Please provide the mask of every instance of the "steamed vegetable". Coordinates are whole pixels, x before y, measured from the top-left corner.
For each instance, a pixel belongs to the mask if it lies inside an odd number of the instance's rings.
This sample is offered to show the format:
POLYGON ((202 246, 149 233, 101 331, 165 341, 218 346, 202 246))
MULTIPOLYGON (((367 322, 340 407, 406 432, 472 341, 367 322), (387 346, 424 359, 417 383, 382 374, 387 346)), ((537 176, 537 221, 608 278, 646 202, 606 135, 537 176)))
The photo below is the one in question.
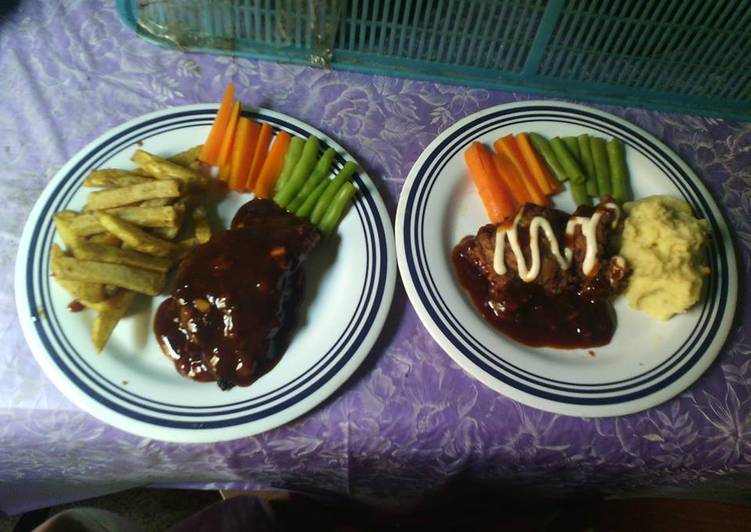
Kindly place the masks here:
POLYGON ((595 174, 597 181, 599 195, 608 195, 612 194, 611 177, 606 145, 606 141, 602 138, 598 137, 591 137, 590 142, 595 174))
POLYGON ((532 203, 543 206, 549 204, 546 197, 529 170, 513 135, 508 135, 497 140, 494 144, 496 152, 504 154, 513 163, 522 179, 524 185, 530 198, 532 203))
POLYGON ((556 180, 550 173, 538 154, 533 147, 528 135, 524 133, 516 135, 517 144, 528 169, 542 191, 546 195, 550 195, 558 191, 558 185, 556 180))
POLYGON ((515 205, 511 195, 506 191, 498 174, 491 154, 485 146, 478 142, 473 142, 469 149, 465 150, 465 160, 473 180, 484 205, 490 221, 498 224, 515 212, 515 205))
POLYGON ((493 162, 497 173, 514 202, 515 207, 533 201, 522 181, 523 179, 511 161, 503 154, 496 153, 493 156, 493 162))
POLYGON ((353 161, 347 161, 344 166, 337 174, 334 179, 329 181, 326 188, 317 201, 310 216, 310 221, 314 224, 318 225, 322 220, 324 215, 341 185, 351 179, 357 167, 353 161))
POLYGON ((326 180, 322 180, 316 187, 305 199, 302 204, 294 213, 298 216, 305 219, 309 219, 317 202, 328 186, 329 182, 326 180))
POLYGON ((260 174, 263 165, 267 156, 269 147, 273 133, 273 129, 269 123, 263 123, 261 127, 257 142, 256 144, 250 169, 246 176, 245 186, 245 190, 251 191, 254 190, 256 182, 260 174))
POLYGON ((233 155, 236 155, 243 160, 242 169, 239 168, 233 173, 230 168, 228 187, 233 190, 242 191, 245 183, 250 166, 252 163, 252 155, 254 152, 261 126, 256 122, 246 118, 247 122, 244 121, 243 131, 238 131, 238 139, 235 143, 233 155), (239 137, 242 132, 242 141, 239 137))
POLYGON ((232 82, 228 82, 221 104, 206 141, 201 149, 198 159, 208 164, 216 164, 218 159, 220 148, 227 132, 234 101, 234 86, 232 82))
POLYGON ((292 137, 284 161, 281 172, 276 184, 276 191, 279 192, 286 184, 302 154, 303 148, 305 144, 304 140, 298 137, 292 137))
POLYGON ((611 174, 613 195, 614 199, 620 203, 630 200, 628 169, 625 162, 625 156, 623 143, 619 139, 615 138, 608 142, 606 147, 608 156, 609 166, 611 174))
POLYGON ((290 142, 291 136, 285 131, 280 131, 276 136, 265 160, 255 185, 255 193, 258 198, 268 198, 272 196, 278 178, 279 178, 290 142))
POLYGON ((229 176, 229 167, 230 159, 236 133, 237 121, 238 123, 240 112, 240 106, 239 102, 235 102, 232 108, 226 132, 221 145, 216 163, 222 171, 221 178, 226 180, 229 176))
POLYGON ((552 149, 564 171, 571 181, 580 184, 584 184, 586 181, 586 177, 578 162, 562 139, 558 137, 554 137, 550 142, 552 149))
POLYGON ((274 197, 274 201, 279 205, 286 208, 304 184, 305 180, 309 177, 317 161, 317 156, 319 149, 320 142, 318 138, 314 136, 310 136, 305 143, 302 153, 289 179, 277 193, 274 197))
POLYGON ((579 161, 587 177, 586 186, 587 193, 591 196, 598 196, 598 189, 596 180, 595 171, 592 155, 589 135, 583 134, 577 137, 579 148, 579 161))
POLYGON ((350 182, 344 182, 341 186, 326 211, 319 225, 320 230, 327 236, 332 234, 347 207, 350 203, 351 198, 354 196, 356 189, 350 182))
POLYGON ((288 207, 289 212, 295 212, 320 182, 328 176, 331 166, 337 152, 332 148, 328 148, 319 159, 310 175, 288 207))
POLYGON ((541 135, 536 133, 529 133, 529 138, 537 152, 542 156, 549 167, 552 171, 559 182, 567 181, 568 177, 565 173, 560 163, 554 153, 547 139, 541 135))
POLYGON ((246 176, 251 166, 253 149, 249 146, 253 141, 253 129, 259 126, 246 117, 241 117, 238 122, 235 135, 235 148, 232 152, 229 175, 230 185, 240 183, 246 176))

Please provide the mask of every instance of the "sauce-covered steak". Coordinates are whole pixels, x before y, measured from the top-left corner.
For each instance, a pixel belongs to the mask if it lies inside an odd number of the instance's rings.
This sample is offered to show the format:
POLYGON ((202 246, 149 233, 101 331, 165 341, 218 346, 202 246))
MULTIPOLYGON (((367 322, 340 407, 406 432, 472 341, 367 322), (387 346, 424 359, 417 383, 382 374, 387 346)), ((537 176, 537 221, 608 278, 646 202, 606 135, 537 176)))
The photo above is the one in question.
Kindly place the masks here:
POLYGON ((589 347, 607 344, 613 335, 615 323, 609 298, 624 289, 628 268, 624 260, 612 253, 612 237, 620 232, 622 225, 620 209, 607 199, 597 207, 581 206, 573 215, 554 209, 529 205, 523 206, 512 221, 502 224, 489 224, 481 227, 476 235, 465 237, 453 250, 452 259, 459 282, 468 293, 476 307, 491 324, 519 342, 532 346, 589 347))
POLYGON ((198 246, 184 259, 178 270, 172 295, 158 309, 154 326, 155 334, 164 353, 172 359, 181 374, 199 381, 216 381, 223 390, 236 385, 247 386, 274 366, 285 347, 289 330, 294 322, 298 303, 303 289, 302 263, 319 240, 319 233, 312 225, 281 209, 270 200, 255 199, 243 206, 233 219, 230 230, 217 233, 206 243, 198 246))

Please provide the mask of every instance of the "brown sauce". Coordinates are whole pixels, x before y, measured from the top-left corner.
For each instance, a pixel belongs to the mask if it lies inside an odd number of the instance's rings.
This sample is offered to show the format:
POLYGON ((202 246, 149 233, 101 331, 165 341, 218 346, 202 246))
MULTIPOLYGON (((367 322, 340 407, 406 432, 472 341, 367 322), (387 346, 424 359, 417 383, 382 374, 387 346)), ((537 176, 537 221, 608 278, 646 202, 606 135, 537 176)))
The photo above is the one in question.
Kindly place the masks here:
POLYGON ((277 363, 287 344, 303 288, 303 273, 298 264, 318 239, 315 229, 265 200, 254 200, 241 209, 233 220, 232 229, 214 234, 208 243, 198 246, 183 261, 178 270, 172 295, 160 305, 155 318, 154 331, 162 349, 172 359, 179 373, 198 381, 217 381, 223 389, 236 385, 247 386, 271 369, 277 363))
POLYGON ((491 325, 509 337, 523 344, 534 347, 585 348, 601 346, 610 343, 615 329, 615 315, 611 304, 606 300, 592 298, 573 289, 569 289, 557 295, 549 295, 538 284, 522 282, 518 277, 509 282, 500 293, 496 289, 495 298, 491 296, 489 281, 477 271, 474 265, 461 254, 461 244, 453 249, 452 260, 460 284, 467 291, 476 307, 491 325))
POLYGON ((76 300, 72 300, 68 305, 68 310, 75 313, 83 311, 85 308, 83 304, 80 301, 76 300))

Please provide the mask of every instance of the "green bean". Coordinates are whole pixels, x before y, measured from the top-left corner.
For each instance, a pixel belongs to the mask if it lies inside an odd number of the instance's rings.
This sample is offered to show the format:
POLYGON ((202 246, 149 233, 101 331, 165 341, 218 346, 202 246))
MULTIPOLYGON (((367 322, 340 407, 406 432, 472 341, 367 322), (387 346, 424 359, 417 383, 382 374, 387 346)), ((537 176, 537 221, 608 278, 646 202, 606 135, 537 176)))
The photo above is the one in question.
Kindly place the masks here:
POLYGON ((596 177, 598 185, 598 190, 601 195, 611 195, 612 193, 610 170, 606 148, 606 143, 605 139, 598 137, 591 137, 590 142, 596 177))
POLYGON ((303 149, 302 154, 286 184, 275 195, 274 200, 279 206, 286 207, 294 198, 312 172, 316 163, 320 142, 318 138, 314 136, 310 136, 306 141, 303 149))
POLYGON ((587 192, 586 187, 586 183, 577 183, 572 180, 570 184, 570 189, 572 197, 574 201, 577 206, 582 205, 591 205, 591 198, 587 192))
POLYGON ((580 156, 580 161, 587 178, 586 185, 587 192, 590 196, 597 197, 598 195, 597 180, 596 182, 595 172, 590 143, 590 138, 588 134, 581 134, 577 138, 580 156))
POLYGON ((288 147, 280 174, 274 189, 279 192, 288 180, 301 156, 305 142, 299 137, 293 136, 288 147))
POLYGON ((350 203, 351 198, 354 196, 356 189, 350 182, 344 182, 341 186, 327 209, 325 214, 319 225, 321 232, 327 236, 331 235, 336 228, 346 208, 350 203))
POLYGON ((552 149, 548 140, 540 134, 534 133, 529 133, 530 140, 538 153, 540 153, 560 183, 568 179, 561 165, 552 149))
POLYGON ((313 224, 318 225, 323 218, 331 202, 342 184, 348 181, 352 176, 356 169, 356 165, 353 161, 348 161, 339 172, 334 179, 329 182, 327 188, 318 200, 311 215, 310 220, 313 224))
POLYGON ((312 212, 318 200, 324 192, 328 185, 329 181, 324 178, 316 187, 305 199, 301 206, 294 210, 294 214, 303 219, 309 219, 312 212))
POLYGON ((578 162, 571 153, 562 139, 558 137, 554 137, 550 142, 551 146, 566 175, 574 182, 580 184, 584 184, 586 181, 586 177, 578 162))
POLYGON ((629 200, 629 181, 628 170, 625 161, 625 156, 623 143, 619 139, 615 138, 610 141, 606 145, 611 176, 613 196, 615 200, 621 203, 629 200))
POLYGON ((318 160, 312 172, 305 182, 302 187, 293 200, 289 204, 287 209, 291 212, 295 212, 303 203, 307 197, 315 188, 328 174, 333 160, 336 155, 336 151, 332 148, 328 148, 318 160))
POLYGON ((566 146, 569 150, 572 156, 579 162, 581 161, 578 141, 577 137, 571 136, 567 137, 563 137, 562 139, 566 146))

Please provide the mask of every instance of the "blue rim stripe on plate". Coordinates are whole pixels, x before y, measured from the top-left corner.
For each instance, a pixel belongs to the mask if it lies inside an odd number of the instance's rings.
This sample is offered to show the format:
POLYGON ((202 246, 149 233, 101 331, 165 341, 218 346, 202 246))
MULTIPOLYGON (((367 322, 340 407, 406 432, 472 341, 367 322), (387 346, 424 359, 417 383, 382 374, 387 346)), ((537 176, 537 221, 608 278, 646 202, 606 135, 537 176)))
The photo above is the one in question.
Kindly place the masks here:
POLYGON ((410 249, 410 251, 411 251, 411 250, 410 249))
MULTIPOLYGON (((457 146, 457 149, 450 152, 444 151, 439 153, 445 158, 439 162, 440 166, 434 165, 431 170, 430 174, 433 179, 423 177, 421 183, 423 186, 421 190, 423 201, 429 196, 433 186, 436 182, 436 177, 444 168, 448 158, 452 157, 459 149, 471 140, 474 140, 484 133, 493 129, 499 125, 504 125, 506 126, 529 121, 533 119, 545 118, 549 121, 565 122, 580 125, 582 125, 578 122, 560 120, 551 120, 548 115, 525 115, 525 118, 505 121, 490 122, 481 124, 482 130, 474 130, 462 137, 454 137, 452 148, 457 146)), ((491 358, 490 364, 501 365, 505 362, 495 354, 487 350, 482 344, 469 334, 460 322, 449 312, 445 310, 449 315, 445 317, 462 331, 464 335, 473 341, 475 349, 483 352, 486 358, 491 358)), ((422 253, 419 256, 423 270, 427 273, 428 280, 433 291, 434 298, 438 299, 444 310, 448 308, 436 287, 426 263, 426 259, 424 255, 424 248, 420 248, 422 253)), ((695 343, 693 340, 694 336, 699 336, 703 330, 696 329, 676 352, 673 356, 686 354, 683 351, 684 346, 690 342, 689 348, 695 343)), ((604 390, 598 390, 594 392, 581 391, 577 389, 571 393, 600 393, 618 391, 618 389, 611 388, 604 390)), ((424 219, 425 211, 423 205, 422 215, 417 224, 415 230, 421 234, 421 230, 424 224, 424 219)), ((671 172, 648 154, 642 153, 647 157, 667 174, 671 172)), ((660 365, 641 375, 645 375, 656 372, 661 366, 670 362, 673 357, 670 357, 660 365)), ((704 315, 708 308, 705 301, 699 323, 704 319, 704 315)), ((680 188, 680 179, 670 175, 670 179, 680 188)), ((512 367, 523 373, 536 377, 537 376, 521 369, 508 363, 512 367)), ((592 385, 580 384, 576 385, 585 388, 590 388, 596 386, 604 386, 597 384, 592 385)), ((672 363, 665 371, 670 369, 680 362, 680 356, 679 359, 672 363)), ((567 391, 572 391, 555 386, 549 386, 549 388, 567 391)), ((642 385, 647 381, 642 381, 624 389, 632 388, 636 385, 642 385)), ((595 128, 601 131, 612 134, 613 130, 606 130, 595 128)), ((544 379, 554 383, 560 382, 552 379, 544 379)), ((711 253, 708 255, 714 259, 717 254, 711 253)), ((710 289, 709 294, 717 295, 714 291, 710 289)), ((588 122, 585 125, 597 125, 588 122)), ((695 210, 699 210, 698 206, 694 205, 695 210)), ((641 377, 637 376, 629 380, 631 380, 641 377)), ((715 244, 711 241, 710 247, 715 244)), ((693 202, 689 197, 688 199, 692 204, 693 202)), ((714 275, 709 279, 714 280, 714 275)), ((527 379, 533 382, 535 379, 527 379)), ((653 375, 648 378, 655 378, 653 375)), ((717 306, 713 304, 713 309, 717 306)))
MULTIPOLYGON (((357 203, 359 213, 360 199, 370 208, 366 211, 371 217, 372 224, 366 224, 369 231, 375 226, 377 233, 377 240, 370 234, 368 250, 373 251, 377 243, 379 253, 371 253, 376 260, 371 271, 380 275, 373 296, 369 299, 373 304, 369 313, 365 320, 365 324, 374 316, 378 309, 377 301, 381 299, 385 290, 385 279, 386 269, 382 260, 387 252, 385 237, 385 231, 381 220, 376 215, 374 201, 363 182, 359 180, 360 190, 357 203)), ((189 428, 214 428, 240 424, 273 414, 308 396, 318 388, 311 387, 262 412, 254 413, 243 417, 211 422, 188 422, 188 423, 145 416, 136 413, 132 416, 143 421, 174 427, 189 428)), ((339 371, 354 353, 367 333, 367 328, 361 327, 350 348, 318 382, 324 382, 339 371)), ((37 319, 36 323, 38 332, 44 344, 50 352, 55 352, 43 330, 39 326, 44 320, 37 319)), ((157 121, 163 121, 177 115, 215 113, 215 108, 208 111, 193 111, 175 114, 155 119, 157 121)), ((36 309, 33 294, 33 284, 28 280, 30 297, 29 306, 33 313, 36 309)), ((119 411, 119 407, 108 399, 100 396, 99 398, 108 406, 119 411)), ((143 128, 145 124, 141 123, 120 133, 120 137, 135 129, 143 128)), ((76 384, 81 385, 76 375, 71 375, 64 366, 60 368, 69 376, 77 380, 76 384)), ((259 118, 267 121, 278 120, 277 118, 259 114, 259 118)), ((33 265, 35 258, 39 258, 39 254, 29 253, 29 262, 33 265)), ((69 175, 73 174, 82 165, 83 160, 78 162, 69 175)), ((34 237, 35 241, 39 233, 39 222, 34 237)), ((30 271, 43 269, 40 263, 40 268, 29 268, 30 271)), ((291 124, 285 124, 294 129, 298 129, 291 124)), ((29 249, 37 249, 34 244, 29 249)), ((306 131, 299 130, 305 134, 310 134, 306 131)), ((40 220, 45 217, 41 215, 40 220)), ((31 276, 27 275, 27 280, 31 276)))
MULTIPOLYGON (((238 403, 234 403, 235 405, 239 404, 252 403, 252 406, 258 406, 278 399, 278 397, 274 397, 264 402, 258 401, 262 398, 282 390, 283 387, 268 393, 251 400, 238 403)), ((110 386, 116 390, 120 390, 120 388, 116 385, 103 377, 91 367, 85 357, 81 357, 81 354, 76 353, 80 361, 92 372, 103 380, 107 382, 110 386)), ((126 140, 115 146, 97 160, 94 164, 99 164, 113 153, 122 149, 122 147, 133 141, 130 139, 126 139, 126 140)), ((338 345, 342 337, 349 331, 354 330, 350 327, 355 315, 358 316, 360 307, 365 301, 361 296, 362 302, 358 306, 349 324, 345 327, 345 331, 337 342, 336 341, 329 352, 333 351, 338 345)), ((70 174, 70 179, 75 182, 77 178, 82 178, 84 174, 93 166, 89 165, 77 172, 80 175, 70 174)), ((54 317, 59 329, 59 323, 57 323, 57 315, 55 307, 48 300, 47 304, 53 317, 54 317)), ((327 362, 328 357, 325 355, 318 364, 310 368, 309 372, 317 369, 317 366, 327 362)), ((367 241, 369 241, 371 236, 368 227, 369 224, 363 224, 365 231, 367 241)), ((358 211, 362 222, 361 204, 355 201, 355 207, 358 211)), ((143 137, 144 132, 138 132, 137 138, 141 140, 145 140, 150 137, 143 137)), ((355 176, 361 186, 361 190, 366 190, 363 183, 360 180, 359 176, 355 176)), ((70 199, 64 195, 61 195, 62 198, 61 203, 66 203, 70 199)), ((138 399, 145 399, 141 397, 128 391, 127 394, 138 399)), ((41 283, 49 282, 49 277, 42 277, 41 283)), ((68 349, 73 352, 76 351, 68 341, 68 349)), ((292 381, 284 386, 290 387, 296 383, 296 381, 292 381)), ((368 272, 370 255, 365 258, 369 261, 366 266, 366 272, 368 272)), ((155 133, 152 130, 148 130, 154 134, 164 132, 164 128, 163 128, 155 133)), ((77 188, 69 187, 72 191, 71 195, 77 191, 77 188)), ((42 249, 47 251, 49 249, 49 245, 45 245, 42 249)), ((340 157, 339 165, 343 165, 343 159, 340 157)), ((155 404, 162 404, 168 406, 175 406, 167 404, 154 402, 155 404)), ((298 380, 306 376, 305 373, 298 378, 298 380)), ((233 412, 222 411, 223 414, 228 414, 233 412)), ((222 405, 222 408, 226 408, 230 405, 222 405)), ((202 407, 205 408, 218 408, 216 407, 202 407)), ((171 123, 172 127, 177 124, 171 123)), ((144 400, 149 402, 153 402, 147 399, 144 400)), ((364 288, 361 293, 365 292, 364 288)), ((177 130, 181 128, 173 128, 177 130)), ((53 226, 50 223, 50 228, 53 226)), ((180 408, 187 408, 185 407, 177 407, 180 408)), ((55 211, 58 209, 52 209, 55 211)), ((373 221, 371 216, 371 222, 373 221)), ((192 407, 190 410, 193 411, 192 407)), ((359 325, 359 323, 355 325, 359 325)))
MULTIPOLYGON (((147 132, 138 131, 134 138, 122 142, 98 158, 92 165, 88 165, 86 168, 80 169, 75 173, 79 175, 69 174, 70 180, 75 184, 83 178, 83 174, 87 173, 89 169, 103 162, 115 152, 122 149, 125 146, 137 138, 141 140, 145 140, 150 137, 142 137, 147 132)), ((71 195, 77 191, 80 186, 76 187, 69 185, 66 191, 70 194, 62 195, 62 199, 58 202, 59 203, 51 206, 53 207, 52 211, 56 212, 59 208, 53 208, 59 204, 66 203, 71 195)), ((288 128, 300 134, 308 134, 308 132, 286 122, 287 121, 276 120, 279 124, 288 128)), ((127 394, 146 401, 178 408, 185 408, 178 405, 171 405, 167 403, 160 403, 143 398, 126 390, 122 390, 127 394)), ((363 183, 359 175, 357 173, 354 177, 356 183, 360 186, 360 190, 365 192, 366 195, 370 195, 363 183)), ((80 354, 77 354, 79 358, 88 369, 98 375, 99 375, 88 363, 85 357, 81 357, 80 354)), ((259 399, 282 390, 282 387, 249 401, 252 401, 253 401, 256 405, 259 399)), ((100 375, 100 377, 113 387, 114 389, 121 390, 118 386, 100 375)), ((248 401, 241 402, 221 405, 222 409, 232 405, 237 405, 247 403, 248 401)), ((355 206, 362 221, 361 205, 356 202, 355 206)), ((337 161, 341 167, 344 163, 344 159, 339 155, 337 155, 337 161)), ((368 229, 368 224, 365 224, 366 230, 366 241, 371 235, 368 229)), ((156 134, 164 131, 164 126, 162 126, 160 130, 154 133, 154 129, 147 131, 156 134)), ((171 128, 169 130, 180 129, 193 126, 183 126, 171 128)), ((253 117, 263 118, 264 115, 259 115, 255 113, 251 113, 253 117)), ((370 221, 373 221, 373 210, 369 211, 370 217, 370 221)), ((52 314, 56 317, 55 307, 50 305, 52 309, 52 314)), ((288 387, 292 385, 297 381, 292 381, 284 386, 288 387)), ((174 126, 178 124, 174 122, 170 122, 167 126, 174 126)), ((40 281, 44 284, 48 280, 48 276, 40 281)), ((355 312, 355 316, 358 315, 359 305, 355 312)), ((48 250, 50 246, 45 246, 42 250, 48 250)), ((315 370, 317 366, 313 366, 309 371, 315 370)), ((48 229, 52 229, 52 224, 49 224, 48 229)), ((345 328, 345 332, 349 329, 349 325, 345 328)), ((69 345, 69 347, 72 351, 76 351, 69 345)), ((203 408, 217 408, 215 407, 200 407, 203 408)), ((334 348, 339 344, 336 341, 334 348)), ((363 193, 358 192, 358 197, 363 193)), ((306 375, 304 374, 298 378, 304 377, 306 375)), ((205 124, 194 124, 197 125, 207 125, 205 124)), ((209 116, 213 119, 213 114, 209 116)), ((43 259, 48 259, 44 255, 43 259)), ((44 264, 48 263, 44 260, 44 264)), ((277 398, 273 398, 270 400, 274 400, 277 398)), ((181 115, 185 113, 178 113, 181 115)))
MULTIPOLYGON (((506 122, 504 124, 508 125, 512 122, 506 122)), ((436 151, 438 151, 437 149, 436 151)))
MULTIPOLYGON (((538 106, 536 107, 518 108, 497 113, 493 115, 485 116, 472 123, 467 124, 453 136, 445 140, 438 146, 427 160, 422 165, 421 169, 425 169, 431 165, 431 158, 435 158, 440 156, 444 156, 445 146, 456 139, 458 135, 475 125, 475 123, 488 121, 496 116, 510 114, 521 114, 532 109, 536 110, 541 108, 547 111, 554 111, 557 113, 566 113, 571 114, 575 111, 558 107, 546 107, 538 106)), ((687 184, 691 187, 692 191, 697 194, 701 209, 694 201, 690 201, 696 210, 705 213, 707 218, 711 219, 713 229, 715 236, 719 234, 716 222, 712 213, 701 194, 697 191, 695 186, 682 169, 667 157, 672 167, 678 171, 683 179, 671 179, 679 189, 685 188, 681 185, 687 184)), ((432 181, 428 184, 425 177, 420 177, 420 179, 416 179, 416 184, 410 192, 410 197, 406 203, 405 213, 406 213, 405 219, 414 219, 415 214, 411 211, 414 208, 413 201, 414 196, 424 191, 426 186, 432 186, 432 181)), ((413 277, 417 278, 417 272, 414 271, 414 264, 412 256, 413 250, 408 229, 405 225, 404 231, 405 235, 404 241, 408 243, 405 247, 405 252, 413 277)), ((643 141, 649 141, 635 132, 627 129, 621 124, 608 121, 613 124, 618 128, 618 136, 623 136, 623 130, 643 141)), ((666 158, 665 153, 651 142, 645 142, 645 144, 660 156, 666 158)), ((721 259, 725 268, 721 268, 725 281, 727 277, 726 256, 722 254, 721 259)), ((583 115, 593 116, 598 120, 605 121, 605 118, 598 115, 593 115, 589 113, 579 112, 583 115)), ((721 300, 726 292, 727 286, 724 285, 720 299, 721 300)), ((716 318, 714 321, 713 333, 719 325, 716 318)), ((433 316, 436 325, 440 327, 443 324, 433 316)), ((422 287, 417 283, 416 289, 420 291, 422 287)), ((510 120, 502 123, 504 125, 510 125, 510 120)), ((526 117, 523 121, 530 121, 531 117, 526 117)), ((640 150, 655 163, 654 159, 640 150)), ((452 339, 452 343, 457 344, 456 339, 452 339)), ((706 340, 701 347, 705 347, 707 343, 706 340)), ((708 337, 711 342, 712 335, 711 333, 708 337)), ((419 232, 419 228, 415 227, 414 230, 419 232)), ((582 393, 579 389, 574 393, 582 393)), ((556 118, 560 118, 558 115, 552 115, 556 118)), ((547 120, 551 116, 544 116, 547 120)), ((664 165, 658 165, 665 169, 664 165)), ((593 125, 591 122, 586 125, 593 125)), ((716 257, 718 254, 711 254, 716 257)), ((712 275, 712 280, 716 277, 712 275)), ((428 312, 432 312, 429 307, 428 312)), ((436 173, 434 168, 431 170, 436 173)), ((475 137, 480 135, 476 133, 475 137)), ((605 390, 606 393, 611 390, 605 390)), ((601 124, 593 124, 598 126, 601 124)), ((424 252, 424 249, 419 250, 424 252)), ((664 386, 664 383, 659 384, 664 386)), ((597 129, 603 130, 597 127, 597 129)))

